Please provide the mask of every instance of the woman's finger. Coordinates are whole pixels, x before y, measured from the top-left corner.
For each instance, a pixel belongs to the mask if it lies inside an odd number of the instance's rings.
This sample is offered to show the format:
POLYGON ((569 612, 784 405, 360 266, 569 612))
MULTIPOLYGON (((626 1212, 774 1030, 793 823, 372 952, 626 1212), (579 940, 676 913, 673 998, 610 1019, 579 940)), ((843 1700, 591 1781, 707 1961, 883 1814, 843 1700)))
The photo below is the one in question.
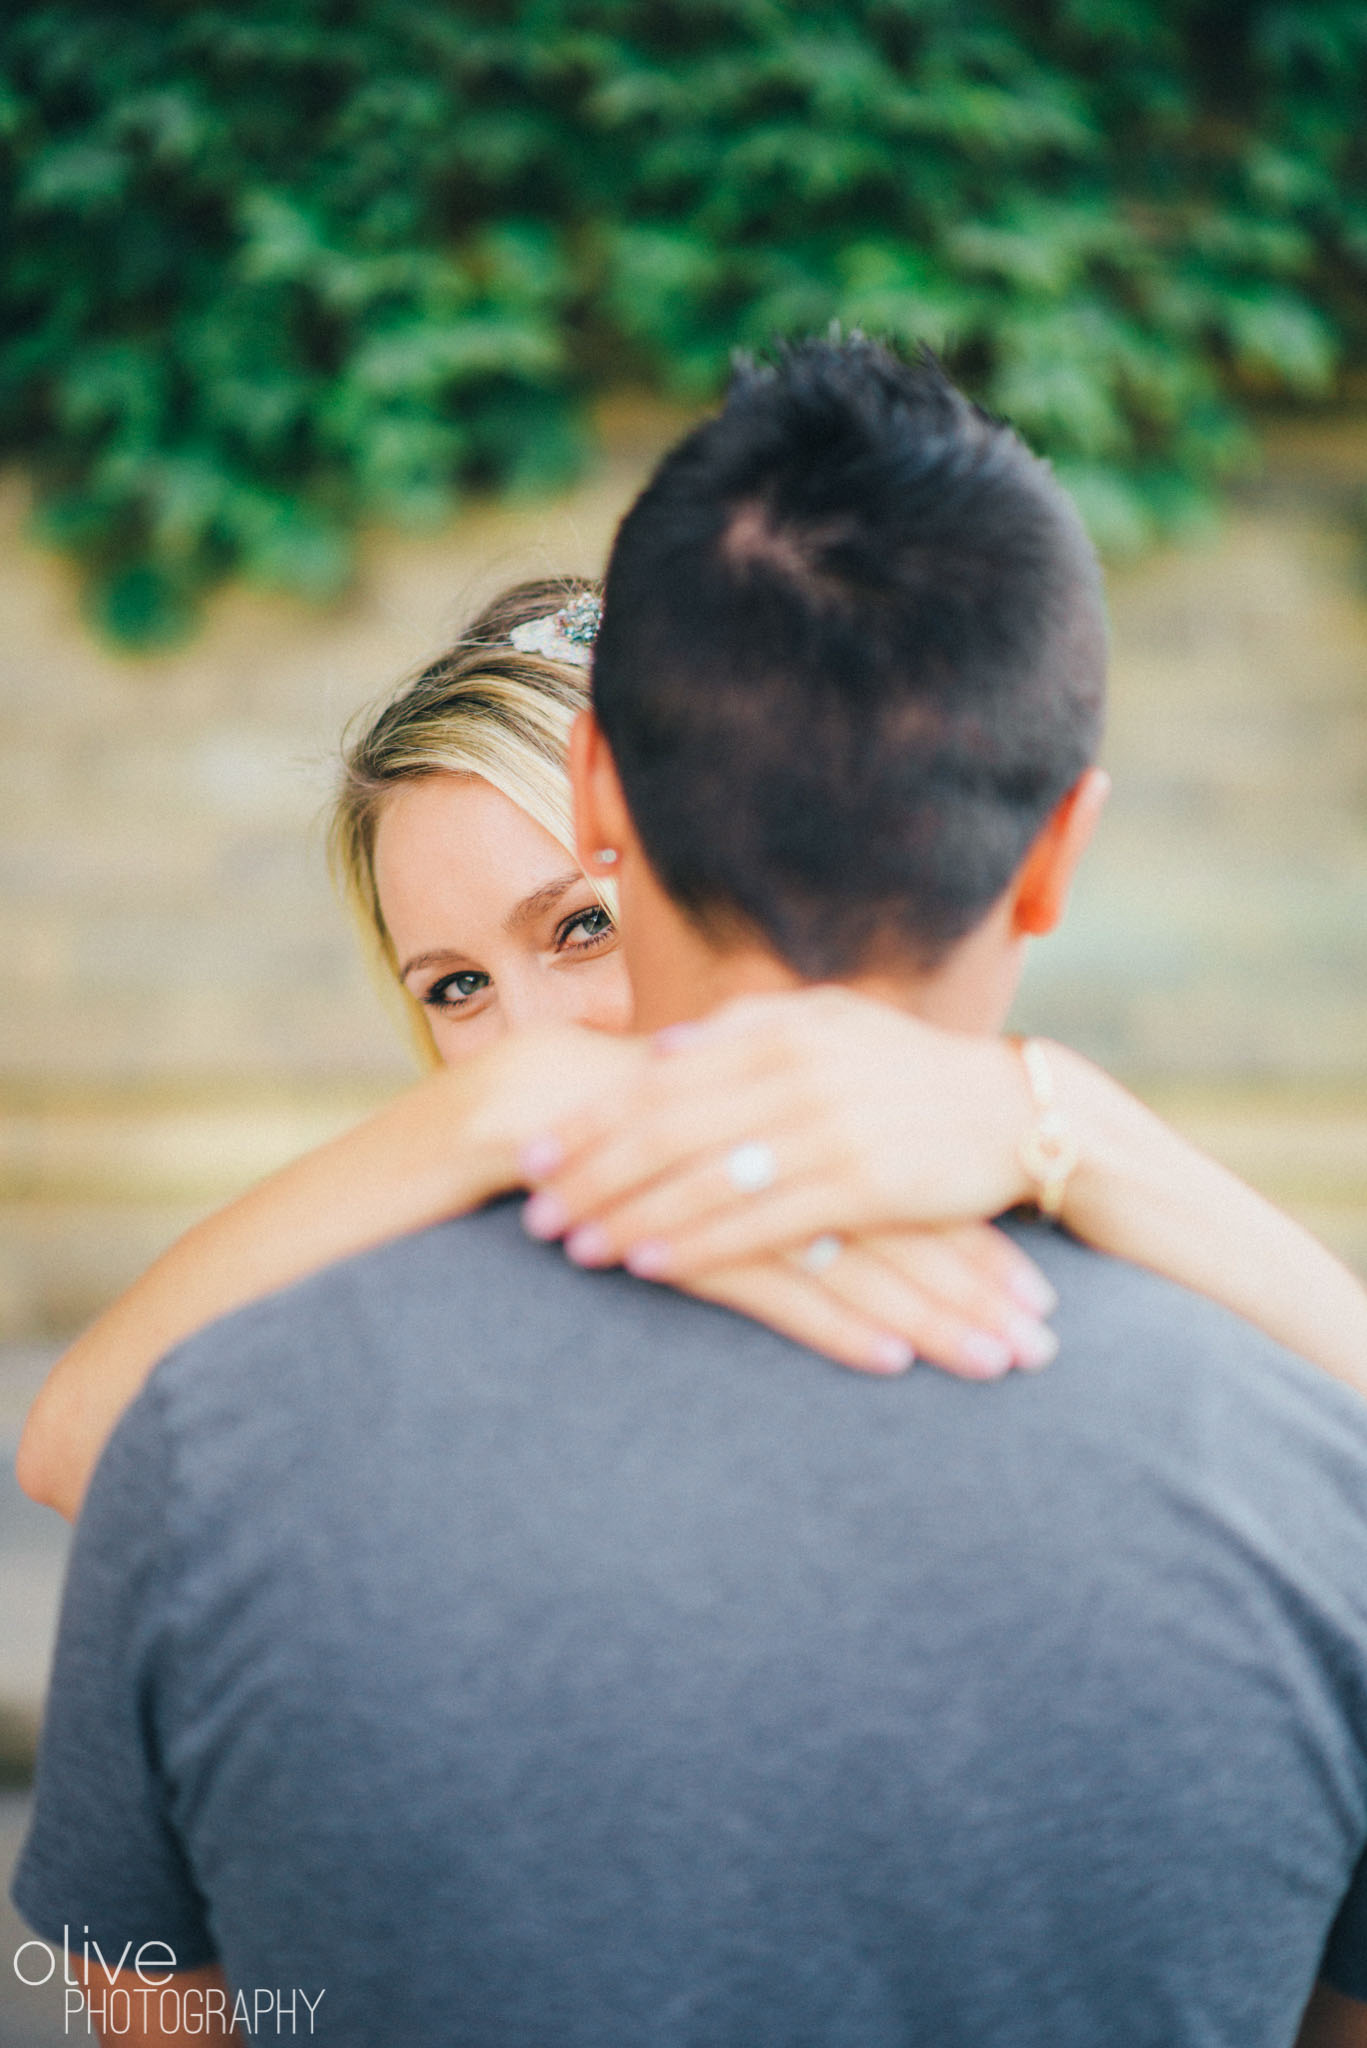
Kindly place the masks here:
MULTIPOLYGON (((789 1096, 802 1082, 800 1067, 775 1024, 767 1023, 762 1030, 715 1030, 711 1019, 706 1025, 677 1026, 657 1036, 656 1046, 680 1033, 697 1035, 678 1051, 651 1050, 634 1080, 630 1095, 611 1105, 600 1103, 560 1116, 528 1147, 527 1174, 536 1184, 560 1175, 623 1133, 624 1126, 651 1135, 646 1171, 663 1171, 673 1158, 690 1157, 695 1130, 708 1133, 702 1142, 712 1144, 741 1139, 769 1109, 753 1105, 748 1092, 755 1083, 782 1078, 789 1096)), ((644 1170, 627 1168, 623 1188, 644 1177, 644 1170)))
POLYGON ((853 1369, 885 1376, 903 1373, 914 1361, 914 1349, 901 1338, 883 1330, 800 1271, 780 1259, 719 1268, 688 1283, 686 1291, 760 1321, 802 1345, 853 1369))
POLYGON ((859 1240, 845 1247, 825 1267, 821 1276, 827 1288, 855 1309, 905 1337, 925 1360, 964 1377, 996 1378, 1014 1365, 1038 1370, 1056 1354, 1057 1341, 1044 1324, 952 1254, 947 1258, 930 1231, 919 1246, 903 1239, 888 1257, 882 1239, 859 1240))
POLYGON ((900 1372, 918 1356, 960 1378, 983 1381, 998 1379, 1021 1360, 1007 1342, 973 1326, 872 1254, 855 1247, 846 1250, 836 1265, 817 1278, 790 1261, 776 1259, 747 1262, 697 1275, 687 1283, 687 1291, 762 1321, 801 1344, 855 1369, 882 1374, 900 1372))
POLYGON ((568 1254, 584 1265, 622 1263, 638 1275, 686 1284, 701 1272, 800 1249, 819 1233, 846 1228, 850 1219, 839 1211, 828 1175, 778 1179, 770 1188, 740 1197, 723 1182, 721 1163, 713 1161, 696 1172, 645 1191, 600 1219, 578 1227, 565 1239, 568 1254))
POLYGON ((542 1184, 528 1207, 528 1227, 534 1235, 556 1236, 592 1220, 614 1258, 640 1236, 670 1234, 749 1201, 772 1185, 785 1185, 821 1172, 832 1192, 832 1210, 839 1206, 841 1222, 862 1221, 867 1204, 857 1160, 842 1160, 837 1142, 819 1120, 801 1118, 788 1098, 771 1084, 755 1084, 744 1104, 731 1104, 724 1116, 679 1099, 660 1106, 652 1117, 626 1111, 613 1132, 542 1184), (764 1133, 728 1143, 737 1130, 764 1133))
POLYGON ((1025 1306, 1044 1316, 1051 1315, 1058 1305, 1057 1292, 1036 1262, 1025 1253, 1004 1230, 987 1221, 940 1226, 935 1233, 941 1242, 953 1248, 979 1272, 993 1279, 1025 1306))
MULTIPOLYGON (((860 1242, 975 1327, 994 1331, 1015 1341, 1021 1332, 1044 1330, 1042 1320, 1057 1305, 1055 1294, 1033 1263, 1019 1256, 1024 1269, 999 1257, 991 1240, 1010 1246, 1003 1234, 984 1224, 962 1233, 937 1230, 915 1230, 880 1233, 860 1242)), ((1041 1348, 1036 1338, 1028 1335, 1025 1340, 1033 1349, 1041 1348)))

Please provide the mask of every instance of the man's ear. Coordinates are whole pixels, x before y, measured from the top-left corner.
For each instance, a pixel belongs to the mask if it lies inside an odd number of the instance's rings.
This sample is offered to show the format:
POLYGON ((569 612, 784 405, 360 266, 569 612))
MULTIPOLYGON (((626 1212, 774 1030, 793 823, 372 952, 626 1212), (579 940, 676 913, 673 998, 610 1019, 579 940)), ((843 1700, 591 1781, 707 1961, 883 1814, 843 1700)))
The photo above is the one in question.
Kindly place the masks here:
POLYGON ((610 750, 592 711, 586 708, 577 715, 570 736, 569 763, 572 788, 577 856, 588 875, 600 878, 608 868, 619 874, 622 852, 635 844, 635 835, 610 750), (617 857, 606 865, 598 858, 606 850, 617 857))
POLYGON ((1111 788, 1110 776, 1095 766, 1085 771, 1059 802, 1033 844, 1016 878, 1013 907, 1013 926, 1019 936, 1043 936, 1055 928, 1063 916, 1075 870, 1092 837, 1111 788))

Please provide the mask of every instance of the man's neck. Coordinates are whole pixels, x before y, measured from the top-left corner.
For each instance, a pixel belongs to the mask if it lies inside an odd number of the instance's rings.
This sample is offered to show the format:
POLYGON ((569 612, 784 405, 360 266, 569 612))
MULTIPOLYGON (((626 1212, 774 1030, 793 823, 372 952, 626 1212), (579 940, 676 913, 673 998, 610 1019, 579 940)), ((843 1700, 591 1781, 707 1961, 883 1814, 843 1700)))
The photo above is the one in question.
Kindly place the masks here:
MULTIPOLYGON (((658 901, 640 907, 645 914, 623 920, 625 955, 636 995, 634 1027, 647 1033, 673 1023, 695 1020, 742 996, 780 992, 803 986, 803 978, 771 952, 748 943, 716 944, 671 906, 658 901)), ((948 1029, 988 1034, 1001 1028, 1013 995, 1021 961, 1020 941, 1013 941, 1005 920, 994 912, 932 971, 892 968, 840 977, 846 986, 948 1029)))

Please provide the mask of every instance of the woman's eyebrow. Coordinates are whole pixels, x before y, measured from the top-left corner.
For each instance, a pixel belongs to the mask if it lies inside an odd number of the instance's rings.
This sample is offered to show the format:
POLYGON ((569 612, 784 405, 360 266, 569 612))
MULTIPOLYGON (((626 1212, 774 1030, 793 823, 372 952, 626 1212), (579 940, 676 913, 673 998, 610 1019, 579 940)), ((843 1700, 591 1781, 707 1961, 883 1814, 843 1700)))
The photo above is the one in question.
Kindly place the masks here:
POLYGON ((451 949, 436 949, 414 956, 398 969, 399 979, 404 980, 414 971, 438 964, 445 965, 458 961, 465 961, 467 956, 451 949))
POLYGON ((520 901, 509 913, 504 921, 504 929, 511 933, 535 921, 554 906, 566 892, 584 879, 582 871, 576 868, 547 883, 520 901))

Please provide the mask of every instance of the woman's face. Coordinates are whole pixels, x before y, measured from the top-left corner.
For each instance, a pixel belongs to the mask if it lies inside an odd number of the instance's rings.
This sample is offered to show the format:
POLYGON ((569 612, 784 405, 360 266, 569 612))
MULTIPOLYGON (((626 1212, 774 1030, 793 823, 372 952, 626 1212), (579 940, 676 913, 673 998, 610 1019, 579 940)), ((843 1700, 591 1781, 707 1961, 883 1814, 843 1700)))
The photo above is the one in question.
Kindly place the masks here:
POLYGON ((447 1064, 474 1053, 505 1032, 538 1023, 572 1022, 610 1030, 626 1029, 631 1019, 631 995, 615 929, 588 879, 561 845, 509 799, 477 776, 437 772, 399 785, 382 806, 373 850, 377 892, 404 986, 425 1008, 439 1056, 447 1064))

